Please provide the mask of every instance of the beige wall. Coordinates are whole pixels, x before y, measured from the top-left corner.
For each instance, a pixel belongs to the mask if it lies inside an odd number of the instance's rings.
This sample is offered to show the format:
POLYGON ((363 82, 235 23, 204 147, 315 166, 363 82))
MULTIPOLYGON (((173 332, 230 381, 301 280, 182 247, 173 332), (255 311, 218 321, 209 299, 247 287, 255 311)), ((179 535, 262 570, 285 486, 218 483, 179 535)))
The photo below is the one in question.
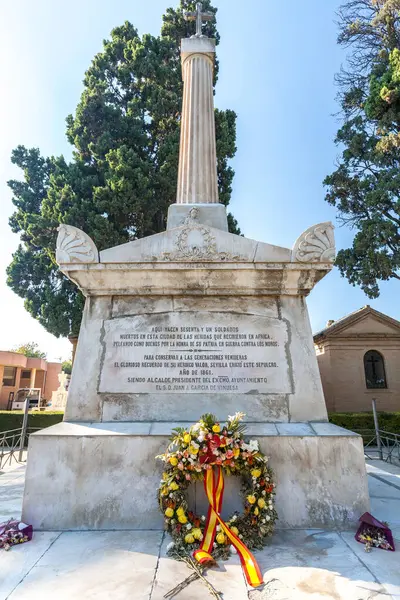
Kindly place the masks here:
POLYGON ((373 397, 377 400, 377 409, 383 411, 400 411, 400 340, 370 339, 356 339, 339 337, 325 340, 317 349, 317 356, 328 412, 363 412, 372 410, 371 405, 373 397), (383 355, 386 373, 387 389, 367 389, 365 380, 364 365, 364 355, 369 350, 376 350, 383 355))
POLYGON ((59 383, 58 376, 61 372, 62 367, 61 363, 47 363, 47 372, 43 394, 46 400, 51 400, 52 395, 53 391, 56 391, 59 387, 59 383))

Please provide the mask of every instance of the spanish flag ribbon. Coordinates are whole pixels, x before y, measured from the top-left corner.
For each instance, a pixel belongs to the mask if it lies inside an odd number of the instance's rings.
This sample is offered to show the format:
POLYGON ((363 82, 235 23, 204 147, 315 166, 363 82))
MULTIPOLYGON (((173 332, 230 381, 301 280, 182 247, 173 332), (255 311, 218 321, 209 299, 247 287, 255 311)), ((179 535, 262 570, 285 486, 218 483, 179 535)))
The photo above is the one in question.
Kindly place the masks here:
POLYGON ((263 584, 262 576, 258 565, 253 555, 244 544, 229 528, 220 516, 222 507, 224 487, 223 473, 221 467, 216 466, 216 475, 213 468, 206 471, 204 481, 205 491, 210 505, 208 511, 203 540, 200 548, 194 552, 193 556, 199 563, 203 563, 214 560, 211 554, 215 538, 217 523, 219 523, 222 529, 238 553, 248 584, 253 587, 257 587, 263 584))

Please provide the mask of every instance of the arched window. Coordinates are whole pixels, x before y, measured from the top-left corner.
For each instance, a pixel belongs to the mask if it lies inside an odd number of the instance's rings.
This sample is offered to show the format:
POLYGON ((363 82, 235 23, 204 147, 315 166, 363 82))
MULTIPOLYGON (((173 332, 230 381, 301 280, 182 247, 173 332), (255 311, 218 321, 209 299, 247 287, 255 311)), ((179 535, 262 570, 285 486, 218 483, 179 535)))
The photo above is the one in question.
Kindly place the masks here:
POLYGON ((386 377, 385 373, 384 360, 382 355, 378 351, 374 350, 370 350, 364 354, 364 366, 366 382, 367 389, 387 388, 386 377))

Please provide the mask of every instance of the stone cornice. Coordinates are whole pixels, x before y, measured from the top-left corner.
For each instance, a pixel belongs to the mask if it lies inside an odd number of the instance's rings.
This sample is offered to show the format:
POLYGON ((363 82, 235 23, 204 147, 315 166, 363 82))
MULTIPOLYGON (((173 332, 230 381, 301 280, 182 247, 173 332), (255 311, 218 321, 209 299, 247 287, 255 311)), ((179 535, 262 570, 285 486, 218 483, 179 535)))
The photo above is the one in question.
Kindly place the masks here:
POLYGON ((226 295, 260 296, 267 295, 307 295, 318 281, 330 271, 331 264, 316 264, 310 265, 287 263, 254 263, 204 262, 198 263, 170 262, 166 263, 154 262, 81 264, 75 263, 61 264, 60 268, 81 290, 86 295, 204 295, 209 296, 226 295))

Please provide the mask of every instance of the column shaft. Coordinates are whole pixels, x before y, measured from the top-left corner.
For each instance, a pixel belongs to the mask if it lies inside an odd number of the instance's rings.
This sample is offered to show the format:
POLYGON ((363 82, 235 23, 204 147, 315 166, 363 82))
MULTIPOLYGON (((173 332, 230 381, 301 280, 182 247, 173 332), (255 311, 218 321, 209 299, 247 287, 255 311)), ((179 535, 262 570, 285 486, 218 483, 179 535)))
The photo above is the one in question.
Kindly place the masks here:
POLYGON ((214 204, 219 202, 218 195, 217 168, 213 87, 213 55, 208 52, 183 53, 183 72, 184 88, 181 127, 180 153, 177 198, 177 204, 214 204))

